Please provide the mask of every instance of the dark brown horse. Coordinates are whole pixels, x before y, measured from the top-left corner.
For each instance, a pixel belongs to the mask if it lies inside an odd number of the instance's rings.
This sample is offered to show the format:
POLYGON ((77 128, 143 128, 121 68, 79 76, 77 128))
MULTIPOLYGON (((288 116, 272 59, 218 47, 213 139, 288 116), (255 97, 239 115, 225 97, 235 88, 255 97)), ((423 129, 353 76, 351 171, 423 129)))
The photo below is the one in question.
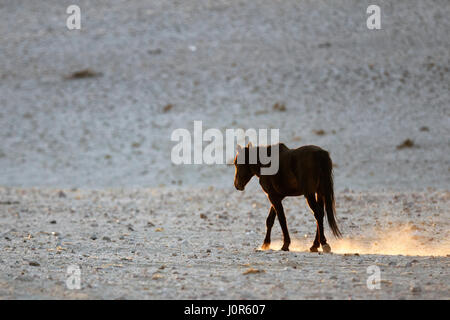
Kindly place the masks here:
POLYGON ((327 243, 324 233, 323 222, 325 208, 328 222, 334 236, 341 237, 335 218, 333 182, 332 171, 332 162, 328 152, 316 146, 310 145, 294 149, 290 149, 281 143, 273 146, 262 146, 254 147, 250 144, 244 148, 238 145, 237 155, 234 161, 235 167, 235 173, 234 184, 237 190, 243 191, 246 185, 255 174, 259 178, 259 182, 271 203, 270 211, 266 221, 267 230, 262 249, 268 249, 270 245, 270 236, 275 217, 277 215, 283 234, 283 243, 282 250, 289 251, 290 239, 282 204, 282 200, 287 196, 297 196, 304 195, 312 211, 317 222, 317 229, 316 236, 310 251, 317 252, 321 244, 323 252, 330 252, 331 248, 327 243), (270 175, 261 175, 261 169, 267 161, 260 161, 260 151, 272 158, 277 155, 271 153, 278 149, 279 165, 277 173, 270 175), (248 161, 255 158, 249 156, 253 151, 256 156, 256 161, 248 161), (262 150, 259 148, 267 148, 262 150))

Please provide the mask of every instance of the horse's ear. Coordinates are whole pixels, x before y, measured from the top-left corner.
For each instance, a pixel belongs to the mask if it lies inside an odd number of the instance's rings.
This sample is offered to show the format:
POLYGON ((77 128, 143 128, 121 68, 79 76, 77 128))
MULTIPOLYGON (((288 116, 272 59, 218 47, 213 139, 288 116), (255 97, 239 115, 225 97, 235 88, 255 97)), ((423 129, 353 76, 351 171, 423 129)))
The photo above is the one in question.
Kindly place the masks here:
POLYGON ((249 142, 247 146, 247 148, 249 148, 253 147, 253 146, 252 142, 249 142))

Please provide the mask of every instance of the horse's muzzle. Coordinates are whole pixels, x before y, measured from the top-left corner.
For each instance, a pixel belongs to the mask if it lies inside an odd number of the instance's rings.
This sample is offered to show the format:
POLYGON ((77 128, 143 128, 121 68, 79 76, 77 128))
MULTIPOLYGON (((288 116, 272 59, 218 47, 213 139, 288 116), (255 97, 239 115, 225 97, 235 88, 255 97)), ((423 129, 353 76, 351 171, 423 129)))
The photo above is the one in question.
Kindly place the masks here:
POLYGON ((246 188, 237 184, 235 184, 235 188, 240 191, 242 191, 246 188))

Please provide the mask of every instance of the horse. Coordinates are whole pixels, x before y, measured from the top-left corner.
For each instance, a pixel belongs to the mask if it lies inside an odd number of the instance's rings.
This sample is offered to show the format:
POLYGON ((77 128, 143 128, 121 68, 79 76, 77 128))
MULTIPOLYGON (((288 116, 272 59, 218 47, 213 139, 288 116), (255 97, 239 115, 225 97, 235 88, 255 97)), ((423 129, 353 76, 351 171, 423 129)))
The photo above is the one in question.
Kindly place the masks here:
POLYGON ((262 246, 263 250, 269 249, 271 240, 271 231, 276 215, 280 224, 283 235, 282 251, 289 251, 290 239, 282 202, 285 197, 304 195, 310 208, 313 211, 317 226, 315 239, 310 249, 311 252, 318 252, 318 248, 322 245, 322 251, 326 253, 331 252, 331 248, 326 239, 324 233, 323 219, 325 209, 329 225, 333 234, 337 238, 343 237, 336 222, 333 182, 332 161, 328 152, 317 146, 311 145, 303 146, 296 149, 290 149, 283 143, 265 146, 254 146, 250 143, 245 147, 237 146, 237 152, 234 162, 235 170, 234 185, 237 190, 242 191, 253 176, 258 176, 260 185, 271 203, 270 211, 266 220, 266 235, 262 246), (276 174, 266 175, 261 174, 261 168, 269 166, 260 160, 261 151, 271 158, 276 155, 272 150, 278 150, 278 156, 279 166, 276 174), (249 161, 251 153, 256 154, 256 160, 249 161))

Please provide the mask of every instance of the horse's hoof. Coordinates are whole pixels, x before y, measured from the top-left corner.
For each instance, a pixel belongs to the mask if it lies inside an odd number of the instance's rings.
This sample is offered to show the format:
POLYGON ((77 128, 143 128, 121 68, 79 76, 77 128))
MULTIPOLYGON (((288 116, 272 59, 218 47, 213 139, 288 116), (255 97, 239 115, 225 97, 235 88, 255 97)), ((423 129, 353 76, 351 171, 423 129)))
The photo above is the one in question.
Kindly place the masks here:
POLYGON ((289 251, 289 245, 282 245, 284 246, 280 249, 283 251, 289 251))
POLYGON ((331 247, 327 244, 322 244, 322 249, 324 253, 330 253, 331 251, 331 247))
POLYGON ((310 252, 318 252, 318 247, 314 246, 313 245, 310 249, 310 252))
POLYGON ((270 242, 268 243, 263 243, 263 245, 261 247, 262 250, 268 250, 270 247, 270 242))

